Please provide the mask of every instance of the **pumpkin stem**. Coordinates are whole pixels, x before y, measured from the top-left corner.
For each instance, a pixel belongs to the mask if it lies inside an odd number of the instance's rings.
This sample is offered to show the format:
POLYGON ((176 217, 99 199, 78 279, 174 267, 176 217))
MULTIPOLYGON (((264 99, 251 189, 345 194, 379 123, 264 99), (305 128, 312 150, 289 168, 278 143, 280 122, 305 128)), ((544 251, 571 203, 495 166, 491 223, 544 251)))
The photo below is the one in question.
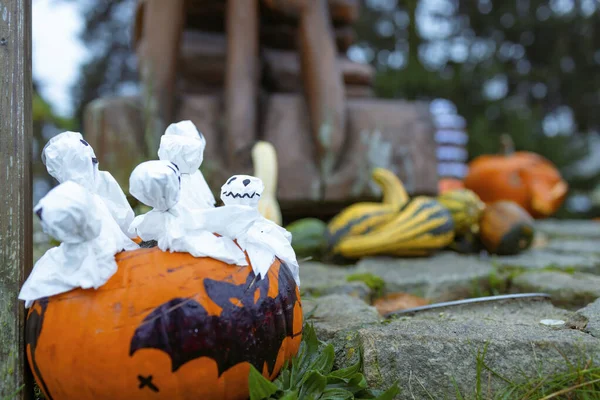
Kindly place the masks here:
POLYGON ((515 149, 513 138, 508 134, 505 133, 500 136, 501 150, 502 154, 505 155, 510 155, 514 153, 515 149))

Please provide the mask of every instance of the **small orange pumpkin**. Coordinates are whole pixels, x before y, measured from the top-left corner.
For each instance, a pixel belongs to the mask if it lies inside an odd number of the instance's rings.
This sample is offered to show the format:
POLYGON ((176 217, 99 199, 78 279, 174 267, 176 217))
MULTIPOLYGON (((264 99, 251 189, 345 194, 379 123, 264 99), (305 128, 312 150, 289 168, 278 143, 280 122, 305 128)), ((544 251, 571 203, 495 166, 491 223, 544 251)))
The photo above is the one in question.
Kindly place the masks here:
POLYGON ((510 137, 504 135, 503 140, 506 154, 500 155, 483 155, 476 158, 469 164, 469 171, 464 180, 465 187, 473 191, 486 203, 504 200, 513 201, 521 206, 534 218, 543 218, 548 217, 555 213, 562 204, 568 191, 568 186, 552 163, 540 155, 530 152, 515 152, 510 137))
POLYGON ((277 376, 284 363, 297 353, 301 342, 303 319, 299 290, 289 269, 277 259, 264 279, 256 279, 251 267, 229 265, 210 258, 196 258, 186 253, 167 253, 155 247, 123 252, 117 255, 118 271, 105 285, 96 290, 76 290, 36 301, 28 313, 26 332, 27 357, 36 380, 47 399, 190 399, 248 399, 248 378, 251 363, 271 381, 277 376))
POLYGON ((529 248, 532 244, 535 236, 534 221, 532 217, 521 207, 516 203, 509 201, 498 201, 487 206, 483 212, 480 221, 480 231, 479 233, 481 241, 485 247, 491 254, 506 255, 515 255, 529 248))

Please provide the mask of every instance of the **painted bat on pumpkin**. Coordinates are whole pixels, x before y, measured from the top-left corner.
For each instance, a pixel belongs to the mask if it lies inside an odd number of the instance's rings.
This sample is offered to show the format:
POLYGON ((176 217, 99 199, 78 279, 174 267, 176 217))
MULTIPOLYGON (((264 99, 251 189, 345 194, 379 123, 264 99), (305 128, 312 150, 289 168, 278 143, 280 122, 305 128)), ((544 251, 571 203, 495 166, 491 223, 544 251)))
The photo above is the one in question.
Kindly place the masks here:
POLYGON ((185 364, 200 357, 208 357, 216 361, 219 376, 232 367, 243 362, 248 362, 262 372, 266 363, 269 374, 273 373, 278 353, 286 336, 292 338, 303 332, 293 332, 294 320, 294 306, 298 300, 294 279, 289 269, 285 264, 281 264, 278 276, 279 294, 273 298, 268 296, 270 276, 258 281, 251 271, 245 283, 238 285, 223 281, 205 279, 204 284, 205 290, 212 301, 222 308, 220 315, 210 315, 201 304, 192 299, 175 298, 159 306, 147 316, 135 332, 130 344, 130 356, 141 350, 151 348, 163 351, 171 357, 173 373, 185 364))

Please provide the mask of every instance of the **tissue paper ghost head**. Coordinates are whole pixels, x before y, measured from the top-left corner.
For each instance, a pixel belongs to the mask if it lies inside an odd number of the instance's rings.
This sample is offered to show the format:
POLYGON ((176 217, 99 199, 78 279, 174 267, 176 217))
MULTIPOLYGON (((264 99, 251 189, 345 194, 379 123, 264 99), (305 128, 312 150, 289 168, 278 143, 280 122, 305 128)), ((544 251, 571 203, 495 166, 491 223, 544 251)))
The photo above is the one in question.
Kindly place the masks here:
POLYGON ((181 174, 191 174, 197 171, 203 160, 204 143, 196 138, 178 135, 163 135, 161 138, 158 154, 160 160, 172 162, 178 166, 181 174))
POLYGON ((264 188, 263 182, 259 178, 247 175, 234 175, 228 179, 226 183, 221 188, 221 199, 225 205, 245 205, 255 207, 257 207, 264 188))
POLYGON ((173 207, 179 201, 181 176, 177 165, 171 162, 159 160, 152 160, 140 164, 135 168, 130 176, 130 194, 143 203, 160 211, 165 211, 173 207))
POLYGON ((69 243, 79 243, 95 239, 101 232, 101 219, 94 210, 92 195, 87 189, 72 181, 67 181, 50 190, 37 204, 34 211, 40 220, 44 232, 62 242, 69 243))
POLYGON ((68 181, 73 181, 91 190, 95 187, 95 182, 98 169, 98 161, 92 147, 85 141, 80 133, 76 132, 66 131, 50 139, 43 149, 41 158, 49 173, 52 176, 60 183, 68 181))
POLYGON ((185 120, 177 123, 173 123, 168 126, 165 132, 165 135, 175 135, 188 137, 198 139, 202 141, 205 145, 205 139, 201 132, 199 132, 193 122, 189 120, 185 120))

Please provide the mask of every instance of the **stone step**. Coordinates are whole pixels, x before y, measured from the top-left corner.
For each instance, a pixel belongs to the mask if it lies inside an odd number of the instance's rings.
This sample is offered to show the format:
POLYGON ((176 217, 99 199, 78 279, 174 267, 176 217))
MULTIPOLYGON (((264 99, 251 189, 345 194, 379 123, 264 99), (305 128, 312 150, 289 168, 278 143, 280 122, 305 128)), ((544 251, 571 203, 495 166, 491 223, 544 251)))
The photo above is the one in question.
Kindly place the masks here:
POLYGON ((566 220, 548 219, 536 221, 536 230, 545 234, 551 237, 566 237, 577 238, 596 239, 600 238, 600 222, 589 220, 566 220))
POLYGON ((552 302, 556 305, 572 309, 576 309, 590 303, 600 297, 600 276, 581 272, 570 273, 555 271, 537 271, 533 272, 528 272, 517 276, 512 280, 511 287, 511 292, 542 292, 552 295, 552 302))
POLYGON ((378 322, 371 310, 356 304, 357 299, 346 296, 318 299, 316 304, 323 304, 324 312, 317 317, 317 334, 327 337, 336 349, 336 367, 349 366, 361 357, 357 350, 362 353, 363 371, 369 385, 382 389, 388 387, 391 382, 398 381, 402 390, 399 399, 427 398, 456 398, 457 389, 464 398, 475 398, 478 372, 486 394, 497 395, 507 388, 507 380, 517 383, 531 378, 569 371, 568 361, 574 365, 583 365, 591 359, 600 356, 600 339, 591 335, 600 327, 600 304, 595 304, 577 313, 556 308, 546 299, 517 299, 467 305, 421 312, 382 323, 378 322), (360 308, 361 324, 354 324, 345 308, 360 308), (556 326, 543 325, 542 320, 558 320, 564 322, 556 326), (344 321, 349 328, 343 329, 344 321))
POLYGON ((436 302, 454 300, 471 297, 474 292, 487 291, 489 284, 490 276, 494 271, 492 265, 479 257, 462 255, 452 252, 442 252, 438 254, 424 258, 403 258, 377 257, 365 258, 358 262, 355 273, 371 273, 382 278, 385 282, 385 293, 405 292, 429 299, 436 302))

